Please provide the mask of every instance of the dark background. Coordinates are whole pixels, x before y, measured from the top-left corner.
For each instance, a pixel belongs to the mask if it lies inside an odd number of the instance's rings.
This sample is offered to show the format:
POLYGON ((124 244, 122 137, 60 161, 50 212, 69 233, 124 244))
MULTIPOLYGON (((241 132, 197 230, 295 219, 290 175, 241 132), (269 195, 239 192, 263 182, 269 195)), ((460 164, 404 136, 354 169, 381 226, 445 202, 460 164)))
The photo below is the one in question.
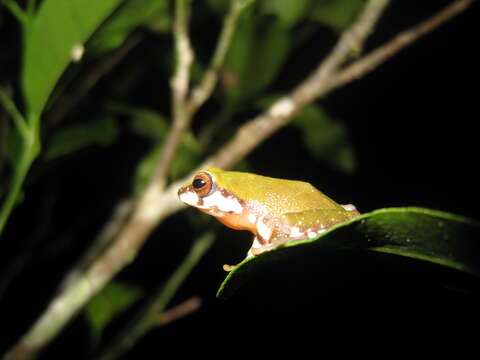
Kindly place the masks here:
MULTIPOLYGON (((377 358, 414 358, 447 355, 463 358, 476 349, 480 287, 478 279, 435 265, 389 255, 364 252, 333 253, 328 256, 294 259, 273 264, 226 301, 217 300, 214 295, 225 275, 220 265, 240 261, 249 245, 250 235, 222 228, 218 239, 173 300, 174 305, 197 294, 205 300, 199 311, 170 325, 151 332, 124 358, 133 359, 165 356, 170 351, 177 357, 191 353, 219 356, 283 355, 345 357, 362 354, 377 358)), ((421 206, 478 218, 478 93, 480 56, 477 52, 479 8, 478 1, 471 9, 409 47, 364 78, 336 91, 320 102, 330 114, 346 123, 357 158, 357 169, 351 177, 313 159, 305 149, 298 133, 292 128, 284 128, 249 155, 248 160, 254 171, 265 175, 309 181, 341 203, 353 202, 363 212, 394 206, 421 206)), ((5 331, 0 344, 2 350, 18 338, 45 307, 63 275, 101 227, 117 200, 128 193, 135 163, 146 148, 141 140, 125 132, 110 149, 95 148, 84 151, 50 169, 33 169, 23 202, 14 213, 2 242, 0 277, 9 277, 13 265, 22 267, 0 299, 0 317, 5 331)), ((176 266, 191 244, 192 236, 182 213, 166 220, 152 235, 134 263, 118 275, 121 281, 138 283, 147 290, 157 287, 176 266)), ((367 45, 367 50, 386 41, 399 31, 418 22, 449 2, 393 1, 367 45)), ((77 359, 90 357, 88 327, 83 316, 78 316, 43 354, 42 359, 57 357, 77 359)), ((319 31, 317 40, 299 51, 302 55, 292 57, 275 85, 280 91, 288 88, 304 76, 319 59, 319 47, 328 49, 333 40, 319 31)), ((135 57, 149 55, 148 38, 94 91, 101 92, 108 88, 118 71, 126 71, 135 57)), ((158 102, 158 91, 153 93, 155 75, 149 73, 138 96, 144 104, 158 102)), ((106 341, 114 335, 120 319, 107 330, 106 341)), ((216 30, 204 29, 207 34, 216 30)))

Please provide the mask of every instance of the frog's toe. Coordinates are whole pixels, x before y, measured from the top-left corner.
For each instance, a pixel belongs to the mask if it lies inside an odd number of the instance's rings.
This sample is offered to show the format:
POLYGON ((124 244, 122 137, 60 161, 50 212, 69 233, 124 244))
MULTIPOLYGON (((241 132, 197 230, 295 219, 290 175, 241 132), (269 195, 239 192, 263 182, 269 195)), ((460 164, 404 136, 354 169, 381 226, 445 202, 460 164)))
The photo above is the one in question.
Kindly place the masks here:
POLYGON ((227 272, 229 272, 235 269, 236 265, 232 265, 224 264, 223 266, 223 270, 227 272))

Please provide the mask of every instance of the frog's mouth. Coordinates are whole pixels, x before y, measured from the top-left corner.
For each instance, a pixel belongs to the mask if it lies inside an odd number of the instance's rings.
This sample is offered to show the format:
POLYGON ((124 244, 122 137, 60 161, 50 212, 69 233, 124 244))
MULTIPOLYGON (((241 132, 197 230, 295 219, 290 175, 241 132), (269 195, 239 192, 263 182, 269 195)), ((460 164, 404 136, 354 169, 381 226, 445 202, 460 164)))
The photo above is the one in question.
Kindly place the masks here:
POLYGON ((197 194, 191 184, 180 189, 178 193, 180 200, 189 205, 197 208, 211 215, 219 217, 224 216, 227 214, 243 214, 245 206, 244 202, 237 198, 227 190, 219 188, 211 194, 207 196, 201 197, 197 194))

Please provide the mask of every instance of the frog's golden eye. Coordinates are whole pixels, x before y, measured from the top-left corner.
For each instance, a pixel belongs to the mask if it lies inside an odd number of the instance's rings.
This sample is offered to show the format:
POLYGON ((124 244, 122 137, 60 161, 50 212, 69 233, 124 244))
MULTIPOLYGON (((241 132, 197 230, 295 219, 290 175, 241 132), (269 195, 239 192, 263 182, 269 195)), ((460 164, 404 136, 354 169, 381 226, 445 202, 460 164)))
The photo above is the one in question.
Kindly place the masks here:
POLYGON ((210 175, 207 173, 204 172, 197 174, 194 178, 192 182, 192 186, 195 192, 201 197, 202 197, 206 196, 212 193, 214 189, 214 184, 212 179, 210 175))

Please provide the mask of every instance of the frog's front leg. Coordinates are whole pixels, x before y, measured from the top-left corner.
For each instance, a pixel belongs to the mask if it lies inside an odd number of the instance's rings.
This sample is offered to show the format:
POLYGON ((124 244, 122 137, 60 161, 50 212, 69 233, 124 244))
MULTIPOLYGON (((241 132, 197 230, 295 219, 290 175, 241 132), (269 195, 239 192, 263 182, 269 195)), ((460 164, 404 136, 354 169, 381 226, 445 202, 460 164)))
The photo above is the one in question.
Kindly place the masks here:
MULTIPOLYGON (((252 245, 247 254, 246 260, 247 259, 260 254, 264 252, 272 250, 276 246, 271 241, 275 228, 275 223, 274 221, 263 216, 260 216, 257 220, 255 224, 256 228, 256 234, 253 241, 252 245)), ((226 271, 232 271, 237 265, 229 265, 225 264, 222 268, 226 271)))

